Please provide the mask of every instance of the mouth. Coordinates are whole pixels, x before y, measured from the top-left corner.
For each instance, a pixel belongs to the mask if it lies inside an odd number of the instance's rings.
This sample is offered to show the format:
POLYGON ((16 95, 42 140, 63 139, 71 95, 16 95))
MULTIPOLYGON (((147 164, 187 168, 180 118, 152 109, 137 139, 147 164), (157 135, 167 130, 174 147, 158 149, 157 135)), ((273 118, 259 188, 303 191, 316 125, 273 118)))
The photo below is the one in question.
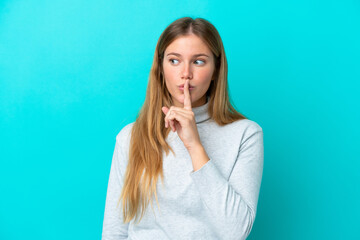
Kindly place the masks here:
MULTIPOLYGON (((184 89, 184 84, 180 85, 179 84, 178 88, 183 91, 184 89)), ((193 90, 195 87, 191 85, 189 85, 189 90, 193 90)))
MULTIPOLYGON (((183 86, 179 86, 179 89, 182 91, 184 91, 184 87, 183 86)), ((193 87, 189 87, 189 90, 193 90, 195 88, 193 87)))
MULTIPOLYGON (((184 84, 182 84, 177 87, 181 87, 184 88, 184 84)), ((195 87, 189 84, 189 88, 193 88, 195 87)))

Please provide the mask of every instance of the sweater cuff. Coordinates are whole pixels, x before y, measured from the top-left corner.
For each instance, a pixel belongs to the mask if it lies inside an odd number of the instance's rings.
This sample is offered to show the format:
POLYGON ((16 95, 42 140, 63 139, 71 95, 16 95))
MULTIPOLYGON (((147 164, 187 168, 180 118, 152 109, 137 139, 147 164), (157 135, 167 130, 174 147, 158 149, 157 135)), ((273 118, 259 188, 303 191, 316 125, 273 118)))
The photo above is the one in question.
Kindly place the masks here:
POLYGON ((190 172, 190 176, 200 192, 201 195, 206 196, 212 196, 217 193, 220 189, 227 185, 227 181, 226 180, 221 174, 217 167, 216 167, 211 159, 197 171, 192 171, 190 172))

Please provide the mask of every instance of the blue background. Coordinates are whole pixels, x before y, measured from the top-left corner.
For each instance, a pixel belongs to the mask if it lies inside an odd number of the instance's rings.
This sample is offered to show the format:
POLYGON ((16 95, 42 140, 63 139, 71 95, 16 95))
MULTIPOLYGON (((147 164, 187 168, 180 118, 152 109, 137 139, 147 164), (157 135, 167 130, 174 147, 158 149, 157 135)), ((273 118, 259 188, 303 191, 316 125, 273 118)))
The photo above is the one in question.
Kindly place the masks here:
POLYGON ((116 135, 126 124, 133 121, 144 100, 148 77, 156 44, 161 32, 175 19, 186 16, 206 18, 216 26, 223 40, 228 59, 230 94, 238 110, 261 125, 264 131, 265 156, 263 178, 255 223, 249 239, 353 239, 359 237, 358 218, 360 214, 359 201, 359 119, 360 41, 360 2, 353 0, 324 1, 316 0, 288 1, 273 0, 229 1, 154 1, 10 0, 0 2, 0 146, 1 150, 0 185, 0 239, 100 239, 101 235, 107 184, 116 135))

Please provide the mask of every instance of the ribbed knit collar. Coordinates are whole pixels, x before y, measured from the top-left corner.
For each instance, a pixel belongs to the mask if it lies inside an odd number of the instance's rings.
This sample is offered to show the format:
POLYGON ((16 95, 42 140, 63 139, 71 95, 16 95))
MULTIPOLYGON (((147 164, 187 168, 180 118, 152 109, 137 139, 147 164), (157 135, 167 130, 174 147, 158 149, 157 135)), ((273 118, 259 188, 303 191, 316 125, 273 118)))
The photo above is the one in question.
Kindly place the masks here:
POLYGON ((192 108, 193 113, 194 111, 195 116, 195 120, 197 124, 205 121, 209 119, 210 119, 210 117, 208 113, 209 99, 208 97, 206 104, 205 102, 205 104, 198 107, 192 108))

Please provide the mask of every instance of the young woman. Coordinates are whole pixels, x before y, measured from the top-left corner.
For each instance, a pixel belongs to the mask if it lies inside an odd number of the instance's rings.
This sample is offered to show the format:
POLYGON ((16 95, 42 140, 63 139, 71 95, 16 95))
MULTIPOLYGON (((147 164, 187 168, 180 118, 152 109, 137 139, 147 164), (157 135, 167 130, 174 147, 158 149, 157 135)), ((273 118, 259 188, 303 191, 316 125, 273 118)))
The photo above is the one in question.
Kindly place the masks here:
POLYGON ((263 169, 263 132, 261 127, 255 122, 238 113, 230 103, 227 82, 227 62, 222 41, 218 32, 212 24, 205 19, 184 17, 172 22, 160 36, 156 48, 148 84, 145 102, 135 122, 126 125, 116 137, 116 142, 112 160, 107 192, 102 235, 102 240, 117 239, 207 239, 244 239, 249 235, 255 219, 263 169), (151 203, 151 209, 147 206, 151 203))

